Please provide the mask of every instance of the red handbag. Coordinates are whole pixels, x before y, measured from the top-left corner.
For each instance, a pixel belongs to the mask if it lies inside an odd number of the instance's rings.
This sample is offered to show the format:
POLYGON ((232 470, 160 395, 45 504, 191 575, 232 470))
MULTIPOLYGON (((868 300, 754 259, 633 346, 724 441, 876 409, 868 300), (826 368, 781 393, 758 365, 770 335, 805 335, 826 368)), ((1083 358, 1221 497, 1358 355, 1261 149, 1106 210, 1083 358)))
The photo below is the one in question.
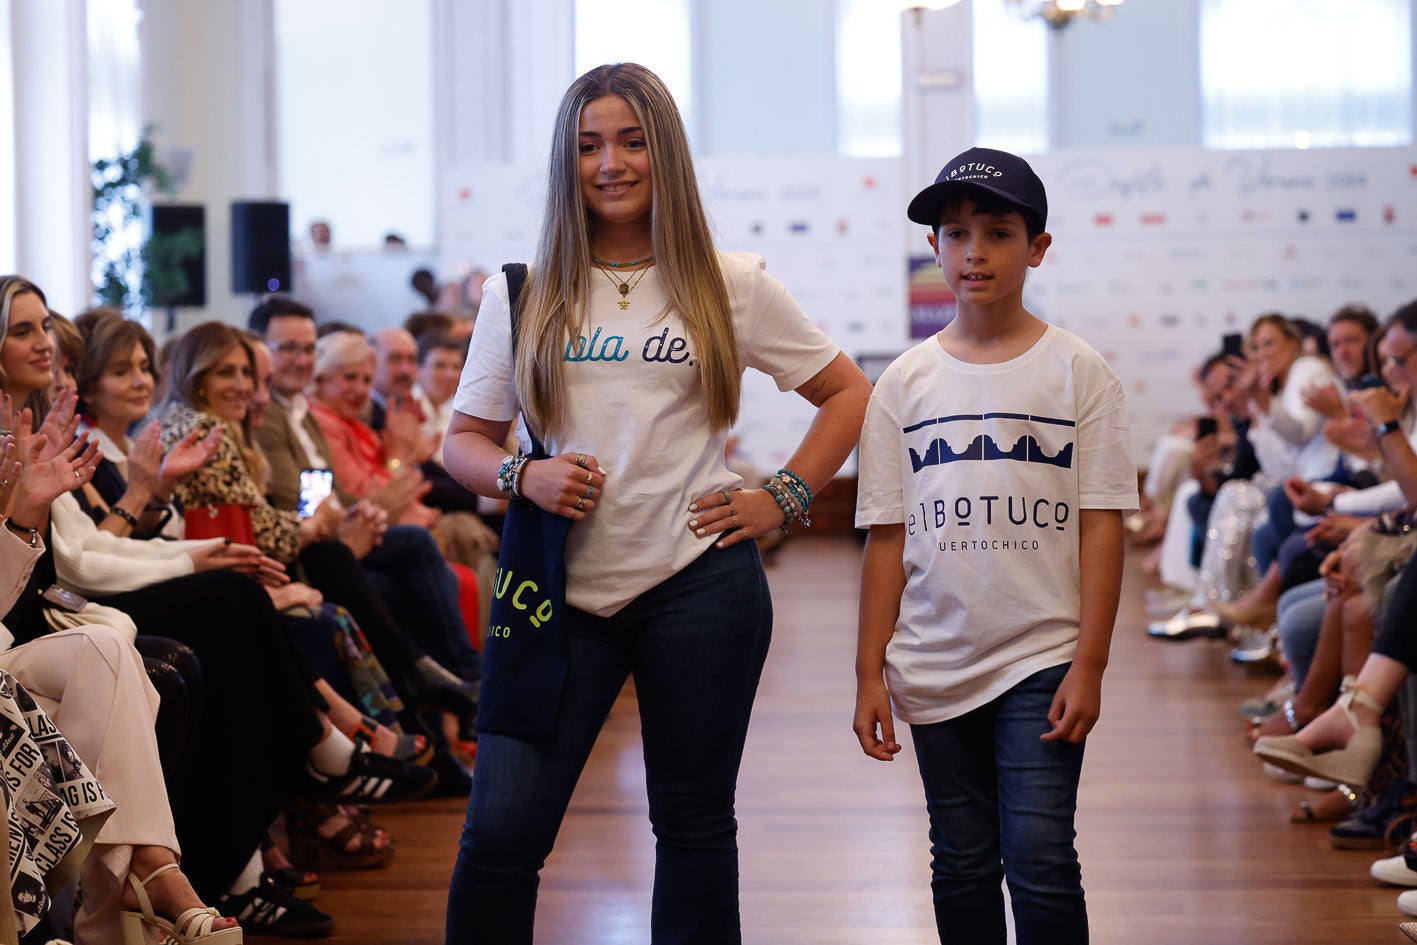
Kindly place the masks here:
POLYGON ((206 504, 185 510, 185 538, 192 540, 215 538, 228 538, 234 543, 250 545, 256 544, 250 506, 230 503, 206 504))

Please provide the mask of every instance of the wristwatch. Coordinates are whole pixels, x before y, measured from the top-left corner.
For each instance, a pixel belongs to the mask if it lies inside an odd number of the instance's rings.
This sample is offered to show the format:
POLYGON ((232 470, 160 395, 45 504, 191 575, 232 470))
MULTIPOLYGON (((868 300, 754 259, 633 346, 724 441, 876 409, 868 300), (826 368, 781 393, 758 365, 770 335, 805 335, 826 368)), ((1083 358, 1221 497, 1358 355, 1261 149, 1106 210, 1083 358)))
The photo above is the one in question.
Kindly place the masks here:
POLYGON ((1385 436, 1391 433, 1401 431, 1401 425, 1399 419, 1392 419, 1374 428, 1374 434, 1380 440, 1385 436))

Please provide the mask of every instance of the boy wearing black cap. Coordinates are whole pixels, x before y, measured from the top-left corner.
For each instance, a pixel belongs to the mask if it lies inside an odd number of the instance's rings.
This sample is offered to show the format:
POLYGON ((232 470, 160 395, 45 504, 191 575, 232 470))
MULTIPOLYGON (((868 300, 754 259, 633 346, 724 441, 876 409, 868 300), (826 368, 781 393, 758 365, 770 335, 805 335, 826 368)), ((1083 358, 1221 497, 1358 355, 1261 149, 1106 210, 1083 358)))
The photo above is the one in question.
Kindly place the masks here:
POLYGON ((875 385, 860 446, 857 526, 870 529, 863 568, 854 728, 866 755, 889 762, 898 750, 891 712, 910 725, 931 822, 932 887, 940 941, 985 945, 1006 942, 1001 880, 1007 878, 1019 945, 1084 943, 1089 935, 1073 824, 1085 737, 1099 717, 1101 685, 1120 592, 1123 512, 1138 505, 1122 385, 1103 359, 1075 335, 1039 320, 1022 306, 1026 270, 1041 264, 1050 244, 1045 187, 1025 161, 1005 152, 976 148, 955 157, 909 205, 908 219, 932 228, 928 240, 959 308, 950 326, 895 360, 875 385))

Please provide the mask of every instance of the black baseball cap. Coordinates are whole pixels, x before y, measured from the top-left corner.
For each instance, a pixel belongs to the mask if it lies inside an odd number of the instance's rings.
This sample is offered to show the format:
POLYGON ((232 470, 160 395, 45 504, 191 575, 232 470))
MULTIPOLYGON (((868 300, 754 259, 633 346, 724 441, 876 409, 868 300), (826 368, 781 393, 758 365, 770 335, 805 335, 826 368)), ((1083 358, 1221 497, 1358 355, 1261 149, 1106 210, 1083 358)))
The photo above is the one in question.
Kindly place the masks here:
POLYGON ((942 209, 954 192, 964 185, 976 187, 993 194, 1018 207, 1023 214, 1033 216, 1040 229, 1046 228, 1047 202, 1044 185, 1026 161, 1011 153, 985 148, 971 148, 955 157, 942 168, 934 183, 917 194, 908 206, 907 216, 913 222, 933 228, 938 225, 942 209))

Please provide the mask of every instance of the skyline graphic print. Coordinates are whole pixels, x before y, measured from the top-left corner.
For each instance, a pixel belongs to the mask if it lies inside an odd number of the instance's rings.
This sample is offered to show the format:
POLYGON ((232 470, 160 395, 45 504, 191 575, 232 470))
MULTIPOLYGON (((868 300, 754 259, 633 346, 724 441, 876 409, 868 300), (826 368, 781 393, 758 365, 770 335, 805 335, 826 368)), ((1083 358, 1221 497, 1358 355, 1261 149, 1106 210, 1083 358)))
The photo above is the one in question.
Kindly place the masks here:
POLYGON ((1072 468, 1075 421, 1025 413, 992 412, 979 414, 962 414, 926 420, 901 428, 904 435, 935 426, 936 435, 922 453, 912 446, 909 451, 913 473, 917 474, 926 468, 957 462, 975 461, 979 462, 1006 461, 1043 464, 1066 469, 1072 468))

